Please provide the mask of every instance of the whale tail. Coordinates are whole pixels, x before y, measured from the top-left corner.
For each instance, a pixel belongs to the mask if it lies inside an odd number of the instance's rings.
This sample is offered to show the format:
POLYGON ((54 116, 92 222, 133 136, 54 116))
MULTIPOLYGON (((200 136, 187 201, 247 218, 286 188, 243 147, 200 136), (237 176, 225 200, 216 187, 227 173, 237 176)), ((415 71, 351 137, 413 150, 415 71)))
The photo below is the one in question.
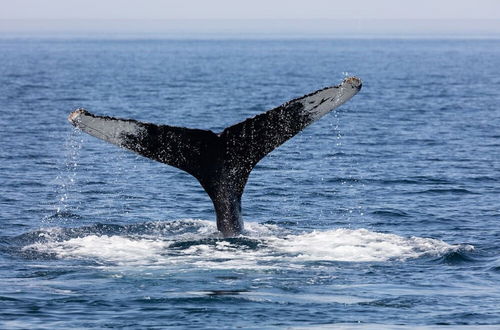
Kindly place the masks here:
POLYGON ((212 131, 146 123, 133 120, 94 115, 83 109, 77 109, 69 115, 68 120, 75 126, 93 136, 157 161, 176 167, 189 173, 198 180, 213 202, 217 217, 217 226, 224 236, 231 236, 239 234, 243 228, 241 213, 241 198, 250 172, 262 158, 322 116, 346 102, 361 89, 362 83, 357 77, 346 78, 339 86, 328 87, 288 102, 278 107, 229 127, 217 134, 212 131))

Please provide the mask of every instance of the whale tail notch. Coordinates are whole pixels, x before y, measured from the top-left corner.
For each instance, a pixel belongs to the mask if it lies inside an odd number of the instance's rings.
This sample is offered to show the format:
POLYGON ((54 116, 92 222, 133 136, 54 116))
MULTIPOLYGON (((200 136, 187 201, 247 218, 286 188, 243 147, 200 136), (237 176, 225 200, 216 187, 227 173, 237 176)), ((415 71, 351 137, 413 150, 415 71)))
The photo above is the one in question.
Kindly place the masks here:
POLYGON ((322 89, 288 102, 278 107, 229 127, 217 134, 212 131, 146 123, 133 120, 94 115, 83 109, 77 109, 70 114, 68 119, 74 126, 95 137, 137 153, 151 159, 176 167, 189 173, 198 180, 213 202, 217 217, 217 226, 224 236, 231 236, 239 234, 243 228, 241 213, 241 199, 249 174, 258 162, 266 155, 327 113, 349 100, 361 89, 362 83, 358 78, 352 77, 344 80, 340 85, 322 89))

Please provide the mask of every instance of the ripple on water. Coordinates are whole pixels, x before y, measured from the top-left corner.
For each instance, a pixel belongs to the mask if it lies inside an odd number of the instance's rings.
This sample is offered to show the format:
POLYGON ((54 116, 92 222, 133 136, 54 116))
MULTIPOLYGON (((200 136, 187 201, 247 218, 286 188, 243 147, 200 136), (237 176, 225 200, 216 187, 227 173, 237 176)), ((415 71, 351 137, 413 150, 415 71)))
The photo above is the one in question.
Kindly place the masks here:
POLYGON ((465 263, 471 263, 479 261, 473 257, 471 253, 473 250, 472 246, 466 245, 455 251, 450 251, 439 257, 435 259, 436 262, 451 265, 457 265, 465 263))

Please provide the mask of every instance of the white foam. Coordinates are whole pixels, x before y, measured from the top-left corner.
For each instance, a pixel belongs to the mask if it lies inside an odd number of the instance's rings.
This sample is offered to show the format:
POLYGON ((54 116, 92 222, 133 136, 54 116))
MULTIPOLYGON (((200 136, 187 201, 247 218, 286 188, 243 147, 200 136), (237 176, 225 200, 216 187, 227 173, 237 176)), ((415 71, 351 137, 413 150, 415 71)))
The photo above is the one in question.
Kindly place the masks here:
POLYGON ((392 234, 388 234, 375 232, 364 229, 353 230, 349 229, 338 229, 326 231, 316 231, 300 235, 290 235, 283 239, 277 240, 275 243, 276 248, 286 253, 295 254, 297 259, 311 261, 346 261, 355 262, 386 261, 391 259, 400 260, 405 260, 411 258, 417 258, 427 254, 441 255, 457 247, 436 239, 412 237, 407 238, 392 234))
POLYGON ((38 243, 31 247, 38 249, 45 249, 45 252, 55 253, 59 258, 97 258, 104 261, 119 263, 154 263, 162 250, 168 247, 168 243, 160 240, 144 239, 132 239, 120 236, 91 235, 80 238, 75 238, 60 242, 38 243))
POLYGON ((116 235, 112 236, 93 234, 87 236, 60 241, 41 242, 25 246, 23 250, 33 250, 44 253, 49 253, 63 259, 89 259, 110 265, 164 267, 174 267, 221 269, 296 268, 305 267, 305 262, 316 261, 368 262, 399 261, 430 255, 439 256, 461 248, 472 249, 471 246, 452 245, 436 239, 416 237, 404 237, 393 234, 380 233, 364 229, 340 229, 293 234, 283 234, 283 229, 276 226, 247 222, 245 235, 236 240, 218 240, 214 223, 200 220, 188 220, 189 224, 195 224, 197 229, 193 232, 176 235, 165 235, 164 231, 159 231, 158 236, 122 236, 116 235))

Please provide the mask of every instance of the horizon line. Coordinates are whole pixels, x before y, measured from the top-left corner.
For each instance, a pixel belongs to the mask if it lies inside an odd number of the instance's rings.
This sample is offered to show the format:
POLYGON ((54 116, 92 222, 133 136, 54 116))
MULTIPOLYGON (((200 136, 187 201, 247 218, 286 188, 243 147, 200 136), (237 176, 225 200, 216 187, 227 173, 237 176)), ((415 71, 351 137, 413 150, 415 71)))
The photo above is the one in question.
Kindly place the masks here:
POLYGON ((24 35, 29 34, 34 36, 47 35, 94 35, 98 36, 104 34, 119 35, 166 36, 209 37, 218 36, 247 38, 248 36, 265 37, 269 36, 314 38, 323 37, 374 37, 378 36, 409 37, 419 36, 424 37, 500 37, 500 20, 494 19, 381 19, 290 19, 201 19, 197 18, 189 19, 51 19, 15 19, 0 19, 0 35, 24 35))

